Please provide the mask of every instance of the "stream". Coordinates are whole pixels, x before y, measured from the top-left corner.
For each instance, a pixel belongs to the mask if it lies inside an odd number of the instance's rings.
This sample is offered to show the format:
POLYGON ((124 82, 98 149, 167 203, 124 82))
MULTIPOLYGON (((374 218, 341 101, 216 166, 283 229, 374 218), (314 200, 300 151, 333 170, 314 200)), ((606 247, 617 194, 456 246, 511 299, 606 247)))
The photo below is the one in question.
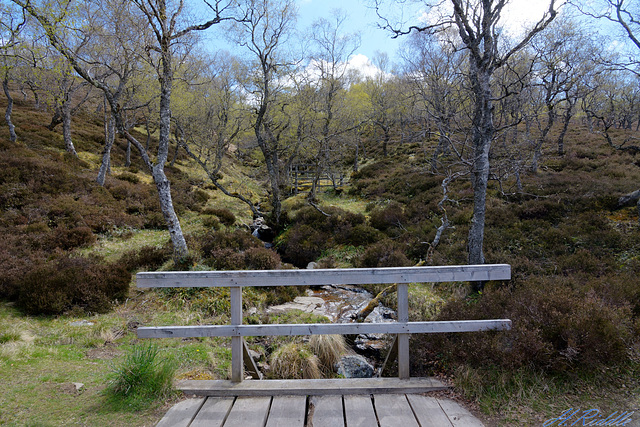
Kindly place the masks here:
MULTIPOLYGON (((308 289, 306 295, 297 297, 291 302, 276 306, 272 306, 267 309, 267 313, 280 313, 290 310, 295 309, 321 316, 326 316, 332 323, 351 323, 356 316, 374 297, 370 292, 353 285, 327 285, 308 289)), ((357 336, 354 345, 354 351, 368 358, 377 359, 384 357, 383 353, 387 345, 384 334, 362 334, 357 336)), ((394 322, 397 318, 396 311, 380 304, 364 320, 368 323, 377 323, 394 322)))

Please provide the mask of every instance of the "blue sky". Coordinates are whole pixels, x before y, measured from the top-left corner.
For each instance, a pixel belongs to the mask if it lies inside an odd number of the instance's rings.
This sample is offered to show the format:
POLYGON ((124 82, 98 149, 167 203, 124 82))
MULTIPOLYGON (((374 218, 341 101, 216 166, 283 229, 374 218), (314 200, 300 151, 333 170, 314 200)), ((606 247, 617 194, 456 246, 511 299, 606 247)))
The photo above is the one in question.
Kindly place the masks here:
POLYGON ((298 28, 302 30, 307 29, 317 18, 331 18, 331 12, 336 9, 344 11, 347 16, 346 28, 347 32, 361 32, 361 46, 355 53, 364 55, 372 59, 376 51, 386 52, 392 59, 401 42, 401 39, 392 39, 390 33, 377 27, 378 20, 375 11, 366 5, 373 1, 366 2, 362 0, 297 0, 299 11, 298 28))

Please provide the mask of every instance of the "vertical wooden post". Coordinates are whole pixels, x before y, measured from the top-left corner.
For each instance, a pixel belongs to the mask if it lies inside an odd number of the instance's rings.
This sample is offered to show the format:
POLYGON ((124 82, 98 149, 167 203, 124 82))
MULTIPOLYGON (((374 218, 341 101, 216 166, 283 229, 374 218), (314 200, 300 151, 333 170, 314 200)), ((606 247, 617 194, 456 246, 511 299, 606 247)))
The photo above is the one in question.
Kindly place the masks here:
MULTIPOLYGON (((400 379, 410 379, 409 342, 409 334, 398 334, 397 340, 398 346, 398 375, 400 379)), ((408 322, 408 283, 399 283, 397 286, 397 295, 398 323, 404 323, 408 322)))
MULTIPOLYGON (((232 336, 232 382, 241 382, 243 379, 243 338, 240 336, 232 336)), ((242 287, 230 287, 230 294, 231 316, 231 324, 235 326, 242 324, 242 287)))

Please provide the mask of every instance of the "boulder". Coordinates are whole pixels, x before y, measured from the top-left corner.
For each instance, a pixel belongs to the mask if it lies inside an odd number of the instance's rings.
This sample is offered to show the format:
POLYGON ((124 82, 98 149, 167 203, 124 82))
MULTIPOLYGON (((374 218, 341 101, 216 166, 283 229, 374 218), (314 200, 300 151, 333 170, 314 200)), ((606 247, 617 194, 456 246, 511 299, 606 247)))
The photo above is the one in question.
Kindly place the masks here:
POLYGON ((357 355, 346 355, 348 356, 343 356, 337 364, 337 370, 338 374, 346 378, 370 378, 374 376, 374 368, 364 357, 357 355))

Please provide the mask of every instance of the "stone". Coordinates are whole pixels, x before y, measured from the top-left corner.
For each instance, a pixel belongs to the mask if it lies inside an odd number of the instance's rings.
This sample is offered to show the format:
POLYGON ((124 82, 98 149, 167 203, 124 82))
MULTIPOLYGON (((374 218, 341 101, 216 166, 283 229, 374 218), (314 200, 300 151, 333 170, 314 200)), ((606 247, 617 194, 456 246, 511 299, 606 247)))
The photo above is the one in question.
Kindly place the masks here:
POLYGON ((337 364, 337 370, 338 374, 346 378, 370 378, 374 376, 374 368, 364 357, 357 355, 346 355, 348 356, 343 356, 337 364))
POLYGON ((292 301, 284 304, 273 306, 267 308, 267 313, 283 313, 294 309, 304 311, 302 312, 310 313, 321 316, 329 316, 325 308, 325 302, 321 297, 305 296, 298 296, 292 301))
POLYGON ((318 269, 319 267, 318 263, 314 262, 309 262, 306 268, 307 269, 318 269))
POLYGON ((79 392, 83 390, 85 386, 83 383, 79 383, 73 382, 72 384, 75 388, 76 392, 79 392))
POLYGON ((248 349, 248 353, 255 362, 261 358, 261 354, 258 352, 254 350, 250 349, 248 349))
POLYGON ((94 325, 94 323, 86 320, 79 320, 81 321, 76 321, 68 323, 72 326, 90 326, 94 325))

